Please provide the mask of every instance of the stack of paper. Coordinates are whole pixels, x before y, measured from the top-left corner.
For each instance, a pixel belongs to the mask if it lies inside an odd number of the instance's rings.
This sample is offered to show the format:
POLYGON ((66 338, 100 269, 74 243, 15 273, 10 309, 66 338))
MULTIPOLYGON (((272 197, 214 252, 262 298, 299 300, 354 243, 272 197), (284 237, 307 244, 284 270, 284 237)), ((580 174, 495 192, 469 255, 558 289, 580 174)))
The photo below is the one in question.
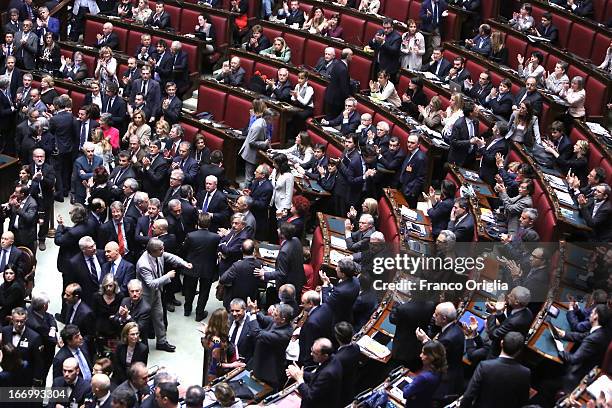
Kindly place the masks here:
POLYGON ((404 217, 411 221, 415 221, 417 219, 418 215, 417 211, 412 210, 407 207, 403 205, 402 205, 400 209, 402 217, 404 217))
POLYGON ((327 132, 336 133, 340 133, 340 131, 333 127, 329 126, 322 126, 322 129, 327 132))
POLYGON ((486 208, 482 207, 480 208, 481 216, 481 220, 486 222, 495 223, 496 221, 495 216, 491 210, 491 209, 486 208))
POLYGON ((386 347, 369 336, 368 335, 364 335, 357 341, 357 345, 364 350, 370 354, 374 355, 378 358, 383 359, 390 355, 390 350, 386 347))
POLYGON ((261 257, 271 259, 275 259, 278 257, 279 251, 280 250, 272 250, 260 247, 259 249, 259 253, 261 257))
POLYGON ((544 174, 544 177, 551 186, 552 187, 558 190, 565 191, 563 192, 568 192, 568 188, 566 182, 562 178, 552 175, 548 174, 544 174))
POLYGON ((348 256, 334 249, 330 250, 330 263, 335 266, 336 265, 338 264, 339 260, 343 259, 344 258, 348 256))
POLYGON ((574 208, 575 204, 570 194, 566 192, 558 190, 554 190, 555 194, 557 197, 560 203, 574 208))
POLYGON ((587 388, 587 392, 597 399, 600 395, 603 391, 606 401, 610 401, 612 398, 612 380, 608 375, 602 375, 590 385, 587 388))
POLYGON ((418 224, 413 223, 408 221, 406 225, 410 232, 413 232, 419 234, 420 236, 424 236, 426 235, 426 231, 425 226, 418 224))
POLYGON ((586 122, 586 124, 589 128, 590 131, 596 134, 602 135, 609 136, 609 134, 608 130, 604 128, 601 124, 593 122, 586 122))
POLYGON ((346 242, 344 238, 336 237, 338 236, 331 235, 330 239, 330 243, 332 247, 337 248, 342 250, 346 250, 347 248, 346 242))
POLYGON ((480 177, 479 177, 478 173, 468 170, 464 170, 464 177, 469 180, 472 181, 480 181, 480 177))

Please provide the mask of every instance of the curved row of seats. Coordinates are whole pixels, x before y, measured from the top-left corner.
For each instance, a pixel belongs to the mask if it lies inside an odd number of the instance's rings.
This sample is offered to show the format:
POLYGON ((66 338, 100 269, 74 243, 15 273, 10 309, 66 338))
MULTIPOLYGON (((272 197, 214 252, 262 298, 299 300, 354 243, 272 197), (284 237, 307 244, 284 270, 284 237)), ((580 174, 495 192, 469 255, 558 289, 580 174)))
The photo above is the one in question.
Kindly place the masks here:
MULTIPOLYGON (((528 2, 532 4, 532 14, 536 21, 539 22, 539 17, 546 11, 550 11, 553 15, 553 23, 561 29, 560 24, 567 23, 568 18, 565 16, 572 14, 568 11, 564 11, 549 5, 547 2, 538 0, 503 0, 506 1, 513 1, 515 10, 518 10, 522 3, 528 2)), ((584 25, 600 23, 607 24, 612 18, 612 3, 608 0, 592 0, 594 12, 593 16, 594 20, 588 19, 581 19, 584 21, 584 25)), ((563 30, 569 29, 569 23, 563 30)))

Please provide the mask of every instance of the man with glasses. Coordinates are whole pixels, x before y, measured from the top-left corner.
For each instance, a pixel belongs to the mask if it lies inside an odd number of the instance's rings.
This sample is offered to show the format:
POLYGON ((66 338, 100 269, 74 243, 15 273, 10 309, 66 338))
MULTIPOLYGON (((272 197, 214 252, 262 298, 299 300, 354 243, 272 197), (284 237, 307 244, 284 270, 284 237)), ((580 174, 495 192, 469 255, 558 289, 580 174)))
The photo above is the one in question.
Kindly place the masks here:
POLYGON ((533 111, 534 115, 539 116, 541 115, 543 104, 543 99, 541 94, 537 89, 537 82, 536 78, 530 77, 525 80, 526 87, 520 90, 518 94, 516 95, 514 104, 512 108, 514 111, 518 111, 521 102, 526 101, 530 101, 533 111))
POLYGON ((331 120, 322 119, 320 124, 333 127, 339 130, 344 135, 354 133, 358 128, 360 121, 360 114, 356 110, 357 102, 355 98, 350 97, 345 100, 345 107, 342 113, 333 119, 331 120))
POLYGON ((39 40, 37 35, 32 31, 33 25, 32 21, 28 19, 23 21, 21 31, 16 32, 14 39, 15 47, 15 55, 17 59, 17 64, 19 68, 30 71, 36 68, 36 58, 38 51, 38 46, 39 40))
POLYGON ((372 40, 370 40, 369 45, 375 52, 375 73, 385 70, 393 83, 395 82, 400 66, 400 50, 402 41, 401 36, 393 27, 393 20, 389 18, 385 18, 382 23, 382 30, 378 30, 372 40))

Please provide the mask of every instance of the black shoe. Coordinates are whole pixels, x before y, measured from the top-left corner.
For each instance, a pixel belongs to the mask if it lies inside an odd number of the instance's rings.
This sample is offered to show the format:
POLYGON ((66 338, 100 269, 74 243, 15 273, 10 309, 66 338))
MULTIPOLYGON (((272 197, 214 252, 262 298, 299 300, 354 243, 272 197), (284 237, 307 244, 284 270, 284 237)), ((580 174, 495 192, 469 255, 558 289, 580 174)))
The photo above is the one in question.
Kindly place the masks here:
POLYGON ((38 249, 41 251, 45 251, 46 250, 46 246, 45 241, 39 241, 38 245, 38 249))
POLYGON ((156 345, 156 349, 159 350, 169 352, 175 352, 176 347, 166 342, 167 343, 157 344, 156 345))
POLYGON ((190 310, 185 309, 184 312, 184 316, 188 317, 189 316, 191 315, 192 311, 190 310))
POLYGON ((59 322, 64 323, 64 320, 60 313, 55 313, 54 318, 55 316, 55 320, 59 322))
POLYGON ((175 298, 174 298, 169 301, 175 306, 181 306, 182 304, 183 303, 175 298))
POLYGON ((175 308, 174 304, 170 302, 166 304, 166 308, 168 312, 175 312, 175 308))
POLYGON ((55 197, 55 201, 60 202, 64 202, 64 197, 60 195, 56 195, 55 197))
POLYGON ((198 321, 199 322, 207 318, 208 314, 207 310, 206 312, 205 310, 203 314, 199 314, 196 312, 195 322, 196 321, 198 321))

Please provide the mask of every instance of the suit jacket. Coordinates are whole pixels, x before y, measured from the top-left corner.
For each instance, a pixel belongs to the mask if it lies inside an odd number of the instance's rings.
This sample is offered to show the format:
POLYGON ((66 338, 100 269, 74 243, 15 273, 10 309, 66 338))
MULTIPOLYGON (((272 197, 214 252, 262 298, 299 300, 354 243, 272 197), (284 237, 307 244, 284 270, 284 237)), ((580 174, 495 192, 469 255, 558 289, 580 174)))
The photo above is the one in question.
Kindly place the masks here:
POLYGON ((491 40, 490 36, 484 36, 478 35, 473 39, 474 45, 471 49, 473 51, 484 56, 486 58, 490 54, 491 50, 491 40))
MULTIPOLYGON (((26 326, 17 345, 16 349, 22 359, 28 362, 33 376, 33 380, 39 380, 44 382, 45 379, 42 378, 42 369, 41 350, 43 349, 41 336, 36 331, 26 326)), ((13 325, 12 324, 4 326, 0 330, 1 335, 2 333, 2 344, 12 344, 13 334, 13 325)))
POLYGON ((164 109, 162 106, 161 113, 166 121, 171 125, 178 123, 181 116, 182 109, 183 103, 178 96, 174 96, 171 100, 169 104, 168 108, 164 109))
POLYGON ((364 232, 359 231, 352 232, 350 237, 346 237, 345 240, 347 247, 347 249, 353 252, 359 252, 367 250, 369 246, 370 237, 375 230, 375 228, 373 227, 364 232))
MULTIPOLYGON (((10 75, 9 89, 11 93, 12 98, 16 105, 19 101, 16 100, 16 96, 20 87, 22 87, 23 81, 22 83, 23 72, 20 68, 15 67, 11 76, 10 75)), ((7 75, 6 68, 3 63, 3 65, 0 69, 0 73, 3 75, 7 75)), ((29 101, 29 91, 26 97, 29 101)))
POLYGON ((126 360, 127 358, 127 344, 122 343, 118 345, 115 352, 112 356, 113 364, 113 381, 116 383, 120 383, 127 380, 127 370, 134 362, 141 362, 147 365, 149 350, 147 345, 140 340, 135 346, 130 363, 128 364, 126 360))
POLYGON ((117 165, 112 171, 109 177, 109 183, 111 186, 112 193, 115 199, 116 200, 123 201, 124 198, 122 190, 123 184, 126 179, 131 178, 138 179, 137 175, 133 165, 129 164, 127 168, 123 168, 117 165))
POLYGON ((421 22, 421 29, 427 32, 431 32, 435 29, 439 29, 442 35, 442 31, 444 18, 442 14, 447 8, 447 2, 443 0, 438 1, 436 12, 434 13, 432 2, 432 0, 425 0, 421 5, 419 13, 419 18, 421 22))
POLYGON ((449 197, 439 201, 434 204, 433 207, 427 210, 427 215, 430 217, 432 226, 432 234, 437 237, 442 229, 443 230, 448 229, 448 224, 450 220, 450 216, 454 203, 454 197, 449 197))
POLYGON ((112 101, 112 103, 109 107, 109 98, 106 94, 102 98, 102 107, 101 112, 111 114, 111 125, 118 129, 123 129, 125 125, 126 118, 127 112, 127 105, 124 99, 118 96, 115 96, 112 101))
POLYGON ((529 399, 530 381, 530 370, 511 358, 501 357, 496 359, 481 361, 476 368, 476 370, 472 377, 464 394, 460 406, 461 408, 478 407, 484 408, 493 406, 503 408, 521 407, 527 404, 529 399))
POLYGON ((314 373, 308 372, 304 372, 304 383, 299 385, 298 390, 302 398, 301 404, 301 408, 331 408, 340 406, 341 394, 341 388, 337 385, 343 382, 343 375, 342 366, 338 360, 334 357, 330 357, 330 359, 319 365, 314 373))
POLYGON ((415 332, 418 327, 423 329, 428 326, 435 308, 435 303, 431 301, 411 301, 400 304, 395 303, 389 316, 390 323, 395 324, 396 328, 395 339, 393 344, 392 355, 394 359, 403 363, 413 370, 418 369, 420 366, 419 354, 423 344, 416 338, 415 332))
POLYGON ((38 206, 35 200, 32 196, 27 196, 24 200, 21 208, 11 208, 11 211, 9 225, 9 230, 13 232, 15 236, 15 245, 21 246, 20 245, 28 246, 36 241, 37 237, 38 206), (14 225, 18 215, 17 228, 14 225))
POLYGON ((277 80, 275 83, 274 87, 268 86, 266 92, 271 98, 278 101, 290 103, 291 101, 291 96, 290 92, 294 89, 293 85, 288 78, 284 83, 281 83, 277 80))
MULTIPOLYGON (((49 313, 44 313, 42 317, 37 313, 33 311, 30 306, 28 309, 28 316, 26 322, 26 326, 36 332, 40 336, 41 344, 44 348, 43 353, 46 355, 50 354, 53 357, 57 340, 55 336, 49 336, 51 327, 55 327, 57 333, 57 328, 58 330, 56 319, 49 313)), ((43 369, 48 369, 48 367, 43 367, 43 369)), ((43 375, 47 374, 43 370, 43 375)))
MULTIPOLYGON (((102 225, 98 231, 97 243, 101 247, 110 241, 118 242, 118 236, 113 219, 111 219, 102 225)), ((129 251, 124 254, 125 257, 129 252, 136 251, 138 247, 134 239, 135 233, 135 226, 131 219, 124 217, 122 223, 123 228, 125 232, 124 240, 127 242, 127 246, 126 250, 129 251)))
POLYGON ((84 205, 86 196, 86 189, 82 182, 87 180, 93 176, 94 169, 97 167, 103 166, 103 160, 101 157, 94 155, 91 166, 89 163, 85 155, 81 155, 74 161, 74 170, 73 175, 76 182, 73 183, 75 192, 75 200, 84 205), (82 170, 85 173, 81 173, 82 170))
POLYGON ((221 72, 214 78, 221 82, 228 85, 240 87, 240 86, 244 86, 244 77, 246 73, 243 67, 239 67, 239 69, 235 72, 231 70, 227 73, 221 72))
POLYGON ((162 287, 170 283, 170 278, 164 273, 166 263, 170 264, 171 267, 176 268, 186 268, 187 262, 181 258, 169 252, 164 251, 163 255, 158 258, 154 258, 149 255, 148 252, 143 253, 136 264, 136 270, 139 278, 143 283, 143 291, 145 299, 149 304, 149 299, 153 298, 155 292, 161 290, 162 287), (160 270, 156 269, 159 264, 160 270))
POLYGON ((612 203, 609 197, 606 202, 601 205, 594 217, 593 215, 594 203, 594 199, 589 200, 585 206, 580 208, 581 214, 588 226, 590 226, 593 230, 591 237, 592 240, 596 242, 608 242, 612 241, 612 203))
POLYGON ((159 15, 152 13, 146 23, 146 25, 153 26, 162 29, 167 29, 171 28, 171 17, 168 12, 164 11, 159 15))
POLYGON ((474 237, 474 219, 472 214, 468 213, 464 218, 460 220, 456 219, 455 221, 449 221, 448 226, 449 230, 455 233, 457 243, 458 242, 472 242, 474 237))
POLYGON ((259 288, 260 280, 253 275, 254 269, 263 267, 261 261, 252 256, 248 256, 234 263, 223 273, 219 279, 219 284, 225 285, 224 300, 224 304, 227 308, 231 300, 235 298, 243 299, 246 303, 247 297, 258 300, 259 294, 259 288))
POLYGON ((269 205, 273 192, 273 187, 269 179, 262 180, 264 181, 253 180, 249 188, 251 189, 250 197, 254 200, 250 209, 256 220, 256 224, 261 227, 256 231, 256 235, 259 239, 265 231, 264 226, 268 225, 268 215, 269 205))
MULTIPOLYGON (((77 404, 78 406, 82 406, 84 404, 85 400, 92 392, 91 388, 91 384, 87 382, 79 375, 75 384, 71 387, 72 389, 68 402, 59 403, 62 404, 69 405, 73 403, 77 404)), ((54 376, 52 387, 70 387, 61 374, 58 376, 54 376)), ((55 401, 51 401, 49 406, 54 406, 56 405, 55 401)), ((106 402, 111 401, 111 398, 109 397, 106 402)))
POLYGON ((81 299, 91 307, 93 307, 93 296, 99 289, 101 281, 104 275, 103 269, 103 265, 105 262, 104 250, 98 249, 95 255, 98 261, 100 267, 99 274, 100 274, 99 279, 94 279, 94 278, 90 271, 89 266, 82 252, 77 254, 70 259, 70 264, 69 281, 78 283, 82 289, 81 299))
POLYGON ((521 88, 521 89, 515 98, 514 105, 518 106, 525 96, 525 100, 530 102, 532 106, 534 115, 539 117, 542 112, 543 104, 543 99, 541 94, 537 90, 528 95, 526 88, 521 88))
POLYGON ((339 60, 333 65, 330 76, 330 81, 326 89, 324 100, 326 104, 336 105, 343 104, 343 102, 351 93, 350 78, 347 64, 344 60, 339 60))
POLYGON ((349 153, 345 152, 342 154, 340 162, 338 166, 338 177, 336 181, 336 187, 334 192, 337 196, 342 197, 345 202, 349 203, 353 203, 359 200, 363 187, 364 182, 363 175, 362 158, 357 149, 355 149, 349 153))
POLYGON ((505 335, 511 331, 515 331, 520 333, 524 336, 526 336, 533 319, 533 315, 529 308, 524 308, 513 313, 511 311, 507 317, 504 313, 491 314, 487 318, 487 332, 492 343, 491 351, 491 355, 498 356, 501 351, 501 341, 505 335), (495 322, 500 322, 499 325, 495 322))
POLYGON ((486 86, 482 87, 478 81, 471 89, 466 91, 466 94, 477 101, 480 105, 484 105, 485 99, 489 94, 493 86, 493 85, 490 81, 486 86))
POLYGON ((353 313, 354 323, 353 325, 356 332, 360 330, 362 326, 366 324, 379 303, 377 297, 376 293, 373 289, 369 289, 365 291, 361 291, 353 305, 353 313))
POLYGON ((549 39, 552 45, 556 45, 558 41, 558 34, 559 36, 558 28, 551 23, 548 27, 545 27, 541 24, 536 27, 537 30, 540 34, 540 36, 549 39))
MULTIPOLYGON (((72 351, 65 345, 59 349, 55 356, 53 360, 53 378, 62 377, 62 366, 64 361, 68 358, 74 357, 72 351)), ((93 369, 93 366, 88 349, 84 343, 80 348, 80 349, 89 367, 93 369)), ((82 379, 82 374, 80 374, 78 378, 82 379)))
POLYGON ((399 181, 401 190, 405 197, 419 197, 423 189, 427 170, 427 157, 420 149, 413 154, 408 154, 405 159, 400 170, 399 181))
POLYGON ((169 162, 164 158, 162 154, 158 154, 152 162, 149 168, 141 170, 141 179, 143 190, 148 192, 150 197, 153 198, 163 199, 165 191, 167 187, 167 181, 169 169, 169 162))
POLYGON ((59 251, 57 261, 57 269, 63 273, 70 273, 70 259, 74 256, 81 252, 78 243, 80 238, 86 235, 94 237, 96 231, 91 229, 90 225, 84 222, 71 227, 66 227, 63 225, 58 225, 56 228, 56 233, 54 240, 55 245, 59 246, 59 251))
POLYGON ((327 62, 324 57, 320 57, 314 67, 314 71, 318 72, 321 76, 328 78, 330 77, 333 66, 337 61, 338 60, 334 60, 327 62))
POLYGON ((514 103, 514 98, 510 91, 503 94, 499 94, 496 98, 489 99, 484 101, 484 106, 491 109, 494 114, 503 118, 507 121, 512 113, 512 107, 514 103))
POLYGON ((575 3, 577 7, 574 10, 570 9, 573 13, 579 16, 584 17, 592 17, 594 12, 593 7, 592 0, 579 0, 575 3))
MULTIPOLYGON (((225 227, 229 224, 230 212, 227 202, 227 198, 224 193, 217 189, 209 200, 208 206, 206 211, 212 215, 211 224, 209 230, 212 232, 216 232, 219 227, 225 227)), ((197 194, 197 208, 202 210, 206 199, 206 191, 204 190, 197 194)))
POLYGON ((508 151, 508 145, 506 139, 502 137, 497 141, 493 145, 489 146, 492 140, 486 142, 485 146, 478 149, 478 154, 481 154, 480 168, 479 172, 480 178, 491 186, 495 186, 495 176, 499 172, 495 162, 495 154, 499 153, 505 157, 508 151))
MULTIPOLYGON (((147 106, 156 108, 161 106, 161 88, 159 82, 153 79, 149 79, 147 86, 147 91, 145 97, 145 101, 147 106)), ((143 81, 141 77, 132 81, 132 88, 130 94, 130 103, 133 104, 136 93, 140 93, 142 90, 142 85, 143 81)), ((157 111, 151 113, 152 116, 157 116, 157 111)))
POLYGON ((200 170, 197 177, 196 182, 196 192, 199 193, 204 190, 205 184, 205 179, 208 175, 212 175, 216 176, 218 181, 217 186, 220 190, 224 188, 228 185, 225 174, 225 169, 217 164, 208 163, 200 164, 200 170))
POLYGON ((136 303, 132 302, 131 297, 124 297, 120 305, 129 309, 129 317, 125 319, 122 318, 117 314, 113 320, 121 327, 130 322, 136 322, 138 325, 141 333, 146 333, 149 327, 151 306, 146 300, 142 298, 136 303))
POLYGON ((344 136, 351 133, 355 133, 360 123, 361 116, 358 111, 353 111, 349 116, 347 121, 345 124, 343 113, 341 113, 335 118, 329 121, 329 126, 335 127, 336 126, 340 126, 340 131, 344 136))
MULTIPOLYGON (((95 316, 92 310, 86 303, 82 301, 77 308, 76 312, 72 320, 72 324, 78 325, 82 335, 87 339, 94 335, 95 331, 95 316)), ((69 322, 73 313, 74 307, 73 305, 68 305, 66 312, 64 316, 64 321, 69 322)))
POLYGON ((71 112, 64 111, 54 115, 49 121, 49 131, 55 135, 59 153, 61 154, 71 152, 76 152, 80 141, 75 140, 74 127, 74 122, 75 120, 71 112))
POLYGON ((330 339, 332 338, 333 316, 333 311, 328 304, 324 303, 314 308, 309 314, 306 320, 300 329, 299 340, 299 346, 300 352, 298 362, 303 366, 310 366, 315 364, 311 355, 311 349, 315 341, 319 338, 324 337, 330 339))
POLYGON ((333 358, 338 361, 342 368, 342 381, 340 401, 341 406, 346 406, 351 404, 356 394, 357 369, 361 354, 359 346, 354 343, 339 347, 333 358))
MULTIPOLYGON (((53 166, 46 161, 41 167, 42 179, 32 179, 31 188, 31 195, 36 199, 39 204, 39 208, 49 208, 53 203, 53 197, 56 178, 55 172, 53 166)), ((32 174, 36 174, 36 166, 32 163, 30 167, 32 174)))
POLYGON ((257 159, 257 150, 265 150, 269 145, 266 143, 268 139, 266 134, 267 128, 267 124, 264 118, 257 118, 251 125, 248 131, 247 136, 240 149, 239 154, 244 160, 250 163, 256 163, 257 159))
POLYGON ((9 252, 8 261, 6 262, 7 266, 9 264, 13 265, 13 269, 19 278, 23 279, 25 271, 25 258, 23 255, 23 251, 16 246, 12 245, 9 252))
POLYGON ((566 372, 563 381, 564 390, 568 391, 573 390, 584 376, 595 366, 602 362, 610 341, 610 334, 606 329, 601 327, 591 332, 584 333, 570 332, 566 332, 564 339, 580 343, 577 349, 571 353, 565 351, 560 353, 560 357, 564 361, 566 368, 566 372))
POLYGON ((112 32, 107 36, 103 36, 102 40, 97 40, 95 45, 94 46, 98 48, 102 48, 102 47, 106 46, 116 51, 118 49, 119 43, 119 39, 118 35, 114 32, 112 32))
POLYGON ((197 230, 187 234, 183 248, 185 255, 185 259, 193 264, 193 268, 190 270, 185 269, 183 272, 187 275, 202 278, 206 278, 210 280, 218 276, 217 253, 217 247, 219 244, 220 236, 207 230, 197 230))
POLYGON ((452 63, 443 58, 438 62, 431 62, 423 67, 423 70, 431 73, 438 76, 438 78, 443 78, 447 76, 449 72, 452 67, 452 63), (439 64, 439 69, 438 67, 439 64))
POLYGON ((219 260, 219 271, 223 272, 226 270, 235 262, 242 259, 242 245, 245 240, 248 239, 251 233, 248 229, 245 228, 238 232, 237 232, 232 229, 227 235, 221 238, 218 247, 218 251, 224 257, 219 260))
POLYGON ((275 264, 275 271, 265 273, 265 281, 276 280, 277 288, 283 284, 290 283, 294 285, 297 293, 301 293, 301 289, 306 281, 305 274, 304 274, 302 245, 299 238, 294 237, 289 240, 285 240, 281 245, 275 264))
POLYGON ((199 165, 196 160, 189 156, 187 159, 183 160, 179 157, 174 157, 173 162, 178 163, 180 167, 184 174, 184 178, 183 183, 186 184, 195 185, 196 178, 199 170, 199 165))
MULTIPOLYGON (((470 154, 470 137, 466 119, 465 117, 462 117, 457 120, 453 126, 450 141, 450 148, 448 156, 448 162, 456 164, 459 166, 464 166, 468 161, 470 154)), ((478 138, 479 132, 478 123, 477 119, 472 121, 474 127, 473 136, 478 138)))
POLYGON ((154 72, 159 76, 160 89, 164 89, 167 82, 171 80, 173 65, 173 57, 168 49, 162 54, 154 54, 153 58, 157 61, 153 67, 154 72))
POLYGON ((24 31, 18 31, 14 36, 15 53, 18 63, 21 67, 27 70, 32 70, 36 68, 36 57, 38 54, 38 48, 39 40, 37 35, 32 31, 29 32, 26 44, 25 42, 22 46, 21 41, 24 35, 24 31))
MULTIPOLYGON (((136 278, 135 273, 135 266, 123 258, 122 257, 119 265, 115 269, 114 275, 115 280, 119 285, 123 296, 127 296, 128 292, 127 285, 129 281, 136 278)), ((105 262, 102 266, 103 276, 111 272, 111 268, 112 266, 111 262, 105 262)))
POLYGON ((251 322, 252 324, 249 336, 254 344, 254 351, 251 363, 252 370, 255 377, 269 384, 274 388, 279 388, 284 382, 286 377, 284 372, 285 368, 285 352, 291 338, 293 329, 289 323, 282 326, 278 326, 271 321, 271 318, 258 313, 256 319, 251 322))
POLYGON ((526 208, 532 208, 532 199, 530 195, 523 196, 519 195, 511 197, 505 192, 500 192, 499 197, 502 200, 507 219, 509 233, 512 234, 519 229, 519 218, 522 212, 526 208))
POLYGON ((441 384, 436 393, 442 393, 442 395, 455 394, 460 394, 463 390, 463 360, 465 341, 465 337, 463 332, 456 321, 444 331, 439 334, 437 340, 443 344, 446 350, 447 360, 448 366, 447 379, 441 384))
POLYGON ((394 30, 385 36, 385 40, 382 44, 377 42, 373 39, 369 42, 370 47, 375 50, 375 61, 377 61, 381 70, 386 70, 386 72, 392 75, 398 72, 400 67, 400 49, 402 40, 400 34, 394 30))
POLYGON ((359 283, 357 277, 352 277, 339 282, 332 287, 330 286, 322 286, 322 301, 327 304, 333 312, 334 318, 334 324, 342 321, 346 321, 350 323, 353 321, 352 313, 353 305, 359 293, 359 283))

